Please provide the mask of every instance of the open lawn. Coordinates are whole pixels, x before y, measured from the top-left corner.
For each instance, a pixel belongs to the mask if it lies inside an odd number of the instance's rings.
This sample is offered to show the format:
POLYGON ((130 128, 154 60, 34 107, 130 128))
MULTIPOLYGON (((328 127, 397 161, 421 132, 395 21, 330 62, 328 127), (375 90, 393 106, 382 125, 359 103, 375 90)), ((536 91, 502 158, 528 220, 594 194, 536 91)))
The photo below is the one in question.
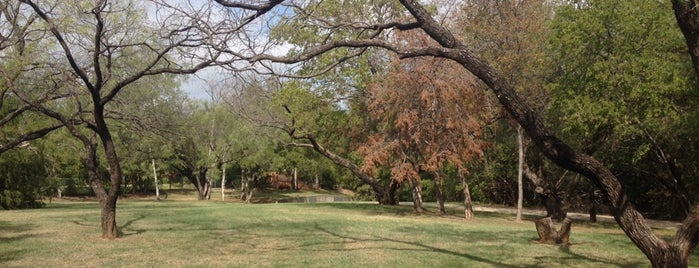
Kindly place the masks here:
POLYGON ((475 220, 467 222, 458 217, 460 211, 452 211, 453 216, 415 215, 410 207, 390 207, 364 203, 278 204, 247 204, 223 202, 120 200, 117 215, 122 237, 113 241, 100 239, 98 204, 91 201, 54 201, 45 208, 34 210, 0 211, 0 267, 326 267, 648 267, 645 257, 615 225, 593 225, 577 222, 573 226, 570 246, 565 248, 535 243, 537 237, 533 222, 515 223, 510 215, 477 212, 475 220))

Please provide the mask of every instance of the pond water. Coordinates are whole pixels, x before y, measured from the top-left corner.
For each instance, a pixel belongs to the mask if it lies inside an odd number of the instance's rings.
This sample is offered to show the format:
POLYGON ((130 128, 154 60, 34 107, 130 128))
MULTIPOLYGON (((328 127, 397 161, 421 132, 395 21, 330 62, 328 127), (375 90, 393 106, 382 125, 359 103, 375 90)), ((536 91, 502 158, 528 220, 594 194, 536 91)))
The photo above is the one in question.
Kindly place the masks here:
POLYGON ((277 203, 321 203, 336 202, 353 201, 353 197, 338 195, 324 195, 322 196, 313 196, 299 197, 280 199, 275 202, 277 203))

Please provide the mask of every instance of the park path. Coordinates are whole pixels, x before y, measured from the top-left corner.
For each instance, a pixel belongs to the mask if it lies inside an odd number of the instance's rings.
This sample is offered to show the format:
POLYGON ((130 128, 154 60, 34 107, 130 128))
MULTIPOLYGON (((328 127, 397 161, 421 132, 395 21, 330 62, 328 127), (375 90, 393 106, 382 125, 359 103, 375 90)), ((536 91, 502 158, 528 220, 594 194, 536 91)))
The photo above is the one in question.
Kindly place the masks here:
MULTIPOLYGON (((493 205, 474 205, 474 211, 483 212, 490 212, 516 215, 516 208, 493 205)), ((669 229, 676 230, 681 224, 680 222, 659 220, 645 219, 650 224, 652 228, 663 229, 669 229)), ((525 208, 522 211, 523 215, 545 217, 547 212, 543 210, 525 208)), ((583 213, 568 212, 567 216, 576 221, 589 221, 589 214, 583 213)), ((598 214, 597 217, 598 222, 611 223, 616 223, 613 217, 614 216, 598 214)), ((463 205, 458 203, 448 203, 444 206, 457 209, 463 209, 463 205)), ((423 204, 427 207, 436 208, 436 202, 427 202, 423 204)), ((401 202, 401 205, 407 205, 412 206, 412 202, 401 202)))

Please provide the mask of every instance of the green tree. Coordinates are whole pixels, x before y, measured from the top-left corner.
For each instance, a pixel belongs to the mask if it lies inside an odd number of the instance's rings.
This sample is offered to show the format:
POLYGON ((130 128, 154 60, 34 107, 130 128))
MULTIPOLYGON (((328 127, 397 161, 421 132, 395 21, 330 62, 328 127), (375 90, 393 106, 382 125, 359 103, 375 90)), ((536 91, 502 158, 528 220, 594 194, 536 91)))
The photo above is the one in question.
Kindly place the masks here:
POLYGON ((624 174, 622 182, 640 210, 651 215, 682 218, 691 212, 694 199, 691 193, 695 187, 687 183, 678 165, 683 159, 672 159, 671 155, 679 155, 675 145, 683 133, 677 131, 691 114, 684 111, 691 110, 695 87, 690 61, 680 48, 685 45, 667 4, 659 2, 647 2, 637 3, 599 0, 588 2, 583 8, 567 5, 561 6, 553 23, 552 51, 558 66, 558 71, 551 86, 551 116, 553 124, 560 126, 562 136, 587 152, 608 163, 615 173, 624 174), (641 195, 653 199, 657 206, 651 207, 642 201, 641 195), (647 187, 653 184, 663 185, 665 189, 660 191, 647 187), (677 211, 668 210, 672 204, 680 204, 677 211), (644 174, 657 174, 649 178, 644 174))
MULTIPOLYGON (((201 39, 202 33, 181 31, 188 26, 166 20, 162 28, 148 26, 142 6, 134 2, 113 3, 109 1, 61 3, 36 3, 30 0, 24 0, 24 4, 43 21, 41 30, 50 35, 60 57, 54 59, 68 64, 59 66, 77 80, 73 93, 77 96, 72 104, 79 113, 80 125, 69 115, 35 101, 26 94, 20 97, 25 102, 31 104, 33 108, 61 122, 84 145, 85 161, 91 187, 99 199, 102 213, 101 222, 103 238, 117 238, 116 211, 116 204, 121 185, 122 172, 112 131, 107 123, 106 108, 122 90, 136 84, 144 77, 161 75, 167 73, 191 73, 209 65, 214 59, 197 60, 193 57, 193 64, 177 65, 169 58, 175 58, 175 53, 186 52, 186 48, 203 45, 201 39), (98 171, 99 163, 97 151, 98 145, 102 147, 108 168, 110 178, 108 184, 103 184, 98 171)), ((173 16, 168 18, 175 20, 180 18, 173 16)))

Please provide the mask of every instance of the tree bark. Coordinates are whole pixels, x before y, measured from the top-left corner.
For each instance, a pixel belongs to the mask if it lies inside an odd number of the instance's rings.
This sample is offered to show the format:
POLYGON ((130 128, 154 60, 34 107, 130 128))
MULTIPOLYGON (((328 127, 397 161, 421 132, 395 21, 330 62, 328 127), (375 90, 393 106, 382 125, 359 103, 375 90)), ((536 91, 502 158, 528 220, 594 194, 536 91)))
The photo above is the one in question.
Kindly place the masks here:
POLYGON ((589 210, 589 219, 591 223, 596 223, 597 221, 597 200, 594 187, 591 187, 589 193, 589 201, 590 205, 589 210))
POLYGON ((444 204, 445 200, 444 201, 443 188, 442 190, 443 179, 440 173, 439 172, 435 172, 435 177, 434 184, 437 202, 438 204, 439 213, 443 215, 447 213, 446 212, 444 204))
POLYGON ((211 185, 209 179, 208 181, 207 175, 208 169, 204 168, 200 168, 198 174, 194 174, 190 173, 185 175, 195 187, 197 191, 199 200, 209 200, 210 198, 211 185))
POLYGON ((293 182, 292 184, 293 190, 300 190, 298 189, 297 172, 297 168, 294 168, 293 171, 293 182))
POLYGON ((419 180, 415 179, 409 179, 410 184, 411 188, 412 199, 414 207, 415 212, 420 213, 424 213, 424 210, 422 194, 422 188, 419 180))
POLYGON ((521 126, 517 125, 516 130, 517 128, 517 135, 518 157, 518 179, 517 183, 518 195, 517 204, 516 221, 521 223, 522 219, 523 194, 523 179, 524 159, 524 155, 525 155, 524 151, 523 132, 521 126))
POLYGON ((678 25, 684 36, 692 62, 694 67, 696 78, 699 79, 699 15, 697 11, 697 4, 695 0, 672 0, 673 8, 678 25))
POLYGON ((221 169, 222 171, 221 188, 221 201, 225 201, 225 192, 226 174, 226 168, 225 164, 223 164, 221 169))
POLYGON ((160 195, 158 183, 157 172, 154 159, 152 159, 152 168, 153 172, 155 189, 156 193, 156 200, 160 201, 160 195))
POLYGON ((558 231, 555 227, 552 218, 548 217, 534 221, 539 237, 539 243, 557 244, 561 244, 565 245, 569 244, 569 238, 572 222, 571 218, 566 218, 562 221, 560 229, 558 231))
POLYGON ((471 199, 469 187, 466 178, 462 169, 460 167, 458 173, 461 181, 463 194, 464 196, 464 212, 465 220, 471 220, 473 217, 473 210, 472 201, 471 199))

